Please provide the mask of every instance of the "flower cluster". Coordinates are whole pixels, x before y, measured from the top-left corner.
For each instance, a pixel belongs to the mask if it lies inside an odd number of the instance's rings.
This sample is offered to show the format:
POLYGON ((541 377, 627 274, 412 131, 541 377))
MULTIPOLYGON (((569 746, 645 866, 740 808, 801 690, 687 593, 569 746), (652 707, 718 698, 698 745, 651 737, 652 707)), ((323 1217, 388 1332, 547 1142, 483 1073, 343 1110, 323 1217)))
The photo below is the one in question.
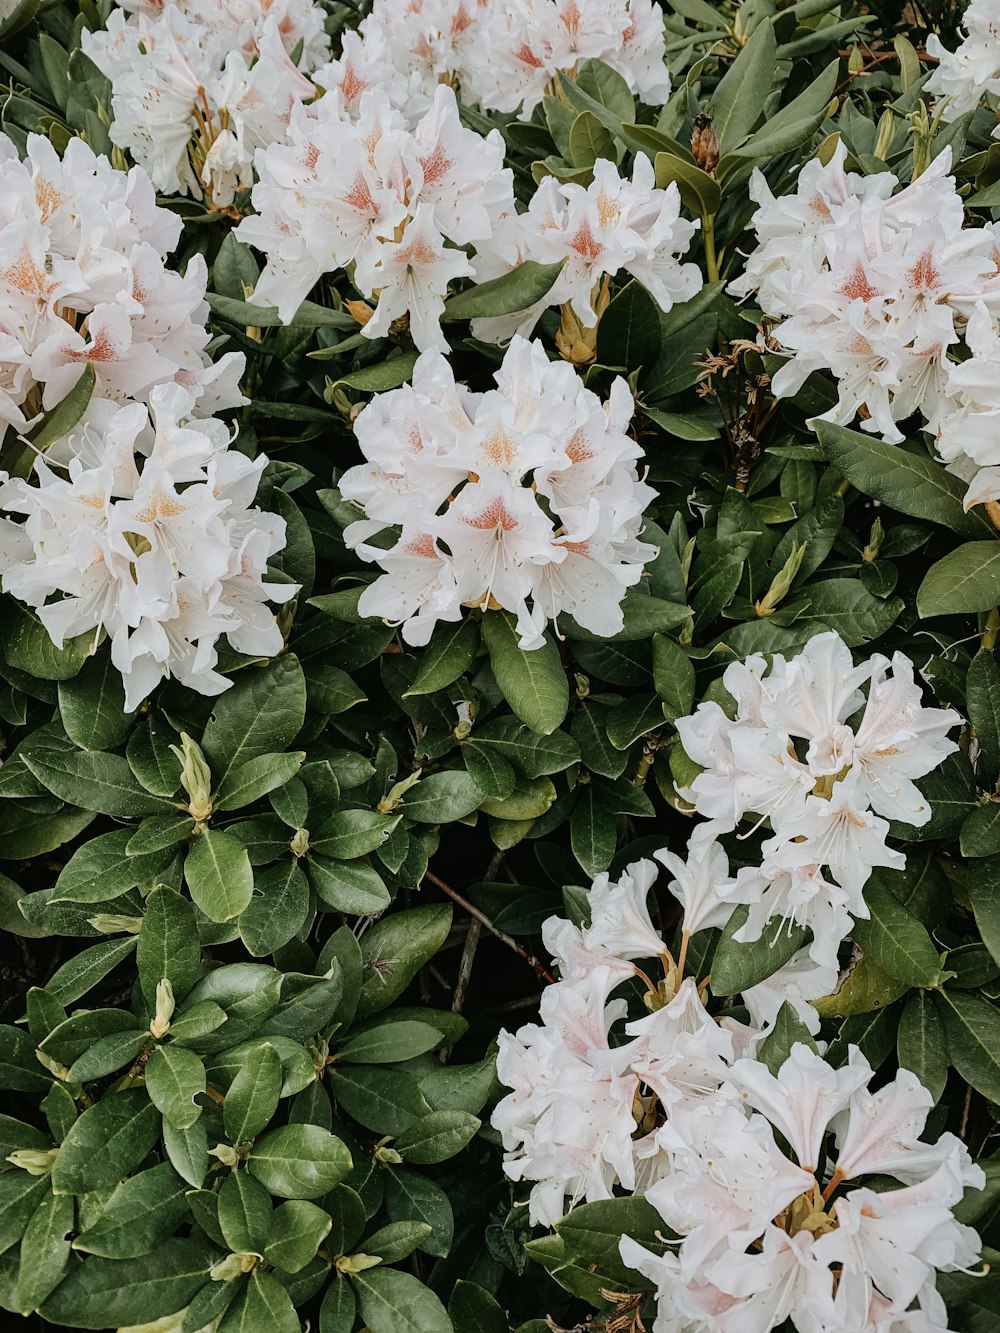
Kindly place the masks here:
POLYGON ((874 1071, 857 1046, 850 1046, 847 1064, 835 1070, 812 1048, 797 1042, 775 1074, 754 1057, 736 1060, 716 1095, 691 1106, 674 1107, 658 1135, 666 1167, 645 1196, 682 1241, 676 1249, 660 1255, 623 1236, 621 1257, 655 1283, 660 1313, 652 1333, 729 1333, 778 1327, 787 1318, 800 1333, 948 1332, 947 1311, 935 1285, 937 1271, 965 1270, 980 1257, 979 1234, 956 1220, 951 1211, 969 1187, 981 1190, 987 1178, 960 1140, 946 1132, 933 1145, 920 1140, 934 1099, 911 1072, 900 1069, 893 1082, 874 1093, 868 1089, 874 1071), (878 1190, 863 1184, 865 1176, 883 1179, 878 1190), (899 1185, 885 1189, 886 1176, 899 1185))
POLYGON ((927 53, 939 62, 925 85, 926 90, 947 100, 943 108, 944 119, 951 120, 976 109, 986 94, 1000 96, 1000 16, 993 0, 971 0, 962 21, 966 36, 955 52, 948 51, 935 32, 928 35, 926 46, 927 53))
POLYGON ((708 820, 691 837, 690 861, 702 860, 719 835, 731 833, 747 815, 768 826, 759 865, 745 866, 715 890, 723 902, 749 905, 747 920, 734 937, 742 942, 759 938, 770 920, 794 923, 812 930, 809 958, 821 969, 836 968, 838 948, 856 917, 868 917, 862 891, 874 867, 903 868, 906 858, 886 843, 890 819, 921 827, 931 818, 931 808, 913 781, 937 767, 957 746, 946 733, 961 720, 954 711, 925 707, 909 659, 897 652, 891 661, 877 653, 857 667, 838 634, 831 632, 815 636, 795 658, 753 656, 727 667, 722 682, 736 704, 732 719, 717 702, 703 702, 694 714, 677 720, 678 731, 687 756, 703 769, 681 793, 708 820))
POLYGON ((667 100, 670 90, 669 75, 664 63, 665 47, 662 13, 651 0, 490 0, 376 0, 369 15, 362 22, 357 33, 345 34, 341 57, 316 72, 316 82, 327 89, 338 89, 350 107, 365 89, 385 89, 395 107, 417 117, 428 107, 438 83, 447 82, 460 89, 464 103, 528 116, 551 89, 559 70, 570 74, 586 59, 600 59, 619 72, 642 101, 658 106, 667 100))
POLYGON ((491 341, 505 341, 514 332, 528 337, 545 308, 567 306, 562 337, 570 336, 569 329, 593 329, 608 302, 610 279, 625 271, 644 285, 664 311, 691 298, 704 284, 698 265, 678 263, 678 257, 687 250, 699 224, 680 217, 680 196, 675 183, 662 190, 655 187, 653 165, 645 155, 636 155, 632 179, 623 179, 614 164, 604 158, 596 161, 590 186, 560 182, 550 176, 543 179, 524 213, 507 213, 488 241, 477 248, 476 275, 479 280, 497 277, 529 259, 546 264, 563 263, 563 268, 546 296, 524 313, 472 321, 475 336, 491 341))
POLYGON ((358 290, 378 301, 363 331, 368 337, 384 337, 393 321, 407 316, 416 347, 448 349, 439 324, 449 281, 474 273, 462 246, 482 242, 513 207, 512 172, 503 166, 505 145, 496 129, 484 138, 461 125, 453 90, 441 85, 429 109, 412 131, 381 91, 363 94, 356 120, 348 115, 341 99, 331 93, 309 108, 299 107, 292 117, 288 145, 274 144, 257 155, 259 181, 252 193, 257 215, 245 219, 235 234, 267 255, 267 264, 253 295, 256 302, 276 305, 283 320, 289 321, 306 293, 325 272, 347 267, 358 290))
POLYGON ((232 683, 216 670, 220 634, 238 652, 271 657, 283 647, 283 634, 265 601, 285 602, 297 592, 296 584, 264 582, 267 560, 285 545, 285 521, 252 506, 266 457, 249 458, 229 447, 229 430, 217 420, 191 420, 195 396, 173 383, 152 389, 148 406, 94 401, 74 429, 35 464, 37 484, 11 479, 0 490, 0 508, 26 517, 23 525, 5 520, 0 531, 0 567, 4 568, 3 589, 34 608, 57 647, 68 638, 92 631, 110 635, 112 660, 124 679, 127 711, 134 710, 162 678, 172 675, 200 694, 215 695, 232 683))
MULTIPOLYGON (((840 143, 826 166, 813 160, 800 172, 796 193, 775 199, 761 174, 756 172, 750 189, 759 206, 753 220, 759 244, 749 258, 745 274, 729 288, 738 295, 756 292, 764 314, 781 321, 773 332, 779 345, 794 355, 774 376, 773 388, 778 398, 796 394, 812 371, 831 370, 838 384, 839 403, 821 418, 847 425, 860 414, 863 428, 897 444, 905 438, 898 424, 918 412, 929 432, 946 440, 942 457, 957 459, 966 479, 977 475, 983 456, 966 456, 958 440, 969 416, 996 411, 995 390, 976 397, 975 372, 965 372, 948 356, 959 344, 969 319, 978 312, 977 357, 991 361, 1000 309, 1000 236, 996 225, 966 228, 963 204, 949 172, 951 151, 945 149, 916 181, 893 195, 897 179, 887 172, 865 177, 845 170, 846 148, 840 143)), ((1000 451, 984 451, 988 465, 1000 464, 1000 451)), ((981 488, 995 493, 995 478, 986 478, 981 488)))
MULTIPOLYGON (((511 1092, 496 1106, 492 1123, 503 1139, 507 1176, 530 1181, 529 1214, 532 1222, 553 1225, 577 1202, 612 1198, 616 1189, 646 1196, 680 1241, 665 1254, 646 1249, 626 1234, 619 1245, 623 1260, 655 1283, 659 1307, 654 1333, 732 1333, 775 1327, 788 1318, 803 1333, 867 1333, 920 1328, 923 1333, 948 1333, 934 1273, 968 1267, 980 1254, 979 1236, 951 1215, 967 1187, 982 1188, 986 1177, 958 1138, 946 1133, 933 1144, 920 1141, 933 1099, 912 1073, 902 1069, 890 1085, 871 1093, 872 1069, 858 1047, 850 1046, 846 1065, 833 1069, 813 1047, 797 1042, 773 1073, 758 1049, 761 1033, 708 1013, 703 986, 683 974, 684 952, 675 963, 650 918, 647 896, 657 875, 654 863, 640 860, 613 882, 602 874, 591 888, 589 925, 549 918, 542 935, 561 975, 542 995, 540 1022, 500 1036, 497 1074, 511 1092), (646 1015, 629 1021, 629 1001, 613 992, 636 976, 646 985, 646 1015), (874 1191, 862 1182, 870 1176, 892 1177, 899 1187, 874 1191), (660 960, 664 980, 653 985, 648 958, 660 960)), ((682 890, 684 940, 697 930, 698 913, 682 890)))
POLYGON ((228 354, 213 365, 207 356, 206 264, 201 256, 192 257, 183 275, 166 268, 165 256, 177 244, 182 222, 172 213, 156 206, 150 179, 137 167, 127 173, 116 170, 78 138, 71 139, 62 161, 46 138, 29 135, 26 159, 20 161, 12 141, 0 134, 0 440, 8 424, 23 431, 40 409, 56 406, 90 365, 98 397, 146 401, 154 385, 177 383, 196 394, 199 416, 246 402, 237 386, 245 362, 242 354, 228 354))
POLYGON ((496 388, 480 395, 457 385, 449 362, 438 352, 424 352, 415 365, 412 384, 375 397, 358 417, 354 427, 366 462, 346 471, 339 482, 343 496, 362 505, 367 517, 347 527, 344 540, 385 572, 361 594, 360 613, 402 623, 406 642, 425 645, 438 620, 460 620, 463 605, 515 612, 522 648, 540 648, 546 622, 568 614, 597 635, 613 636, 624 624, 620 604, 627 588, 636 584, 655 548, 638 541, 644 511, 654 493, 636 475, 641 449, 626 433, 634 403, 624 380, 616 378, 606 407, 567 363, 549 361, 541 345, 515 337, 495 378, 496 388), (399 525, 398 539, 390 546, 368 544, 375 534, 399 525))
POLYGON ((83 50, 112 83, 112 141, 144 167, 160 192, 206 195, 217 208, 231 206, 235 193, 251 186, 254 150, 283 138, 293 106, 316 96, 316 86, 305 76, 329 55, 322 7, 311 0, 183 0, 165 5, 159 0, 141 0, 112 11, 105 31, 83 33, 83 50))

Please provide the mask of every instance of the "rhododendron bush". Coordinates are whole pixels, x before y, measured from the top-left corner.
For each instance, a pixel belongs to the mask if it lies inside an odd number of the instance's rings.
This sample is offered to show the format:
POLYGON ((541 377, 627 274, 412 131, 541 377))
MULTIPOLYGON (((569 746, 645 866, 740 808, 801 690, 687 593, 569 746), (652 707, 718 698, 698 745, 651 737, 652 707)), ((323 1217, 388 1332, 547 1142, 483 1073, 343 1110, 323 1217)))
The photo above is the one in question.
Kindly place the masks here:
POLYGON ((0 0, 0 1310, 32 1327, 194 1333, 994 1333, 1000 1312, 1000 5, 986 0, 0 0))

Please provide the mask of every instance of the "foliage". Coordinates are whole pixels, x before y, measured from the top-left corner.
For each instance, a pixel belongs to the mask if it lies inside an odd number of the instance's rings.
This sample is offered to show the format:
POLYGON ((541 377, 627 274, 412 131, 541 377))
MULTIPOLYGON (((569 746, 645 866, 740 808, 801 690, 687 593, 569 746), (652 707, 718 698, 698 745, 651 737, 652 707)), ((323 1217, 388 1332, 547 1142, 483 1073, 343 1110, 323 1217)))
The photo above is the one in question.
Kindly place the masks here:
MULTIPOLYGON (((818 1, 664 5, 673 93, 663 109, 642 106, 610 67, 592 61, 554 88, 528 120, 463 107, 468 127, 500 130, 522 204, 542 179, 589 184, 597 160, 647 158, 701 226, 691 253, 706 281, 698 295, 664 313, 635 278, 612 283, 583 380, 604 399, 618 374, 629 381, 653 499, 642 534, 659 552, 624 601, 624 629, 605 641, 565 617, 540 651, 523 650, 507 613, 474 607, 417 649, 357 607, 374 574, 343 539, 359 512, 337 490, 341 474, 360 460, 352 424, 372 396, 409 382, 416 355, 405 327, 374 341, 360 336, 347 275, 324 278, 288 325, 250 301, 260 257, 233 238, 233 214, 184 197, 163 200, 185 223, 175 266, 203 254, 210 268, 212 354, 246 354, 238 449, 269 457, 256 503, 286 520, 287 544, 270 569, 302 589, 283 612, 284 651, 271 661, 225 651, 233 688, 211 701, 170 680, 131 715, 107 644, 83 635, 57 650, 33 611, 4 594, 0 614, 0 914, 10 992, 0 1028, 0 1306, 65 1328, 296 1329, 307 1319, 323 1333, 497 1333, 614 1314, 607 1295, 649 1288, 617 1255, 622 1231, 653 1242, 656 1222, 640 1199, 588 1204, 533 1241, 520 1191, 504 1181, 492 1109, 496 1031, 531 1016, 545 972, 539 930, 549 915, 579 917, 580 885, 664 844, 681 851, 691 828, 682 789, 694 775, 673 723, 705 699, 721 700, 723 667, 755 653, 795 653, 816 633, 834 629, 857 654, 904 652, 918 665, 927 700, 966 717, 960 752, 920 784, 934 815, 924 828, 893 827, 907 871, 876 872, 835 993, 817 1002, 832 1061, 853 1042, 888 1076, 900 1063, 936 1095, 935 1126, 960 1134, 989 1173, 986 1192, 962 1207, 988 1247, 1000 1248, 994 1151, 1000 1088, 1000 670, 1000 540, 990 514, 961 507, 966 485, 944 469, 916 424, 901 447, 853 428, 809 423, 836 401, 831 376, 817 372, 787 401, 768 393, 777 358, 756 341, 760 313, 725 292, 751 246, 749 178, 757 166, 780 193, 801 164, 843 142, 857 171, 910 177, 915 151, 953 149, 955 174, 978 225, 1000 219, 1000 159, 986 110, 940 125, 920 116, 927 25, 921 8, 818 1), (696 118, 713 112, 718 164, 706 172, 690 150, 696 118)), ((33 131, 63 150, 73 134, 124 166, 108 134, 110 85, 80 51, 80 33, 106 22, 109 4, 22 1, 0 25, 0 62, 10 83, 1 125, 21 151, 33 131)), ((527 264, 505 277, 453 291, 442 318, 456 379, 485 391, 502 352, 473 335, 469 320, 524 310, 552 287, 553 268, 527 264)), ((769 976, 786 958, 711 932, 696 961, 721 999, 769 976)), ((953 1273, 941 1282, 958 1329, 985 1329, 1000 1308, 997 1270, 981 1282, 953 1273)), ((40 423, 36 450, 62 438, 84 412, 93 384, 84 381, 40 423)), ((0 461, 11 475, 28 475, 31 450, 10 431, 0 461)), ((357 21, 353 5, 328 4, 331 35, 357 21)), ((554 357, 560 314, 546 311, 536 331, 554 357)))

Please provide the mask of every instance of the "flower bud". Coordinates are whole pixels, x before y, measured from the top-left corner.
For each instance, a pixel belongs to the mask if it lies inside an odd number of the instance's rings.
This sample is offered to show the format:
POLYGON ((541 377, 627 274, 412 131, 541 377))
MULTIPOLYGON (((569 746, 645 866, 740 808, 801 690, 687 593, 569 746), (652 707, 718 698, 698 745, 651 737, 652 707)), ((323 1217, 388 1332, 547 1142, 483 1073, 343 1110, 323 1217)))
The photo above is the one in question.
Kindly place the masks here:
POLYGON ((39 1062, 57 1079, 64 1082, 69 1081, 69 1068, 51 1057, 46 1053, 40 1049, 36 1048, 35 1055, 39 1062))
POLYGON ((175 1007, 175 1002, 171 984, 168 978, 163 978, 157 984, 155 1014, 149 1029, 151 1034, 157 1041, 165 1037, 170 1027, 170 1023, 175 1007))
POLYGON ((42 1177, 50 1174, 53 1168, 60 1149, 56 1147, 48 1150, 24 1149, 17 1150, 6 1157, 6 1161, 35 1177, 42 1177))
POLYGON ((876 518, 872 526, 868 542, 862 553, 862 560, 867 563, 873 563, 878 557, 884 537, 884 528, 881 522, 880 518, 876 518))
POLYGON ((88 923, 95 929, 104 934, 124 933, 136 935, 140 932, 142 924, 142 918, 121 915, 100 913, 88 919, 88 923))
POLYGON ((718 136, 714 128, 712 115, 700 112, 695 118, 693 124, 691 148, 696 164, 707 173, 713 173, 719 161, 720 153, 718 136))
POLYGON ((289 843, 293 856, 300 858, 305 855, 309 848, 310 840, 310 835, 307 827, 298 828, 289 843))
POLYGON ((211 791, 211 773, 200 746, 185 732, 181 732, 181 746, 170 745, 170 749, 177 757, 182 764, 181 785, 189 797, 188 811, 197 822, 205 822, 212 814, 211 791))
POLYGON ((237 1149, 227 1144, 220 1143, 214 1148, 209 1150, 209 1155, 217 1157, 220 1162, 227 1167, 234 1168, 238 1165, 240 1159, 240 1155, 237 1149))
POLYGON ((241 1254, 231 1253, 214 1265, 208 1272, 212 1281, 231 1281, 254 1268, 258 1261, 258 1256, 249 1254, 241 1254))
POLYGON ((337 1258, 335 1265, 339 1273, 347 1275, 358 1273, 382 1263, 381 1257, 368 1255, 363 1253, 358 1253, 351 1256, 341 1256, 337 1258))
POLYGON ((806 550, 806 543, 794 547, 782 568, 774 578, 768 591, 764 598, 755 603, 755 609, 759 617, 771 616, 789 592, 800 567, 806 550))

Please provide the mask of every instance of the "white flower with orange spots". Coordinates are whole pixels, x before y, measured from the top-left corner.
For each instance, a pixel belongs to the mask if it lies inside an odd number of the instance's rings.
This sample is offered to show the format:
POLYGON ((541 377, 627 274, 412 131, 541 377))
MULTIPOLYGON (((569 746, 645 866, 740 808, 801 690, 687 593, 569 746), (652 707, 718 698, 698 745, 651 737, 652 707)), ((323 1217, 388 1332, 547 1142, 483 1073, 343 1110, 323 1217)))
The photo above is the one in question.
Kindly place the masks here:
POLYGON ((31 135, 23 162, 8 137, 0 135, 0 439, 7 424, 20 431, 64 398, 88 367, 94 371, 96 397, 147 402, 154 386, 176 384, 197 395, 199 416, 246 402, 237 386, 245 362, 242 354, 229 353, 213 366, 207 354, 206 264, 201 256, 192 257, 183 275, 166 267, 165 259, 180 235, 180 218, 156 206, 152 185, 142 169, 119 172, 78 138, 71 139, 62 160, 45 138, 31 135))
POLYGON ((425 644, 438 620, 458 620, 463 605, 512 611, 523 648, 541 647, 547 623, 569 614, 593 633, 612 636, 624 623, 620 603, 656 549, 639 541, 643 513, 654 492, 636 474, 641 450, 626 433, 633 402, 624 381, 616 381, 606 407, 565 362, 550 363, 541 345, 515 337, 495 378, 497 388, 478 395, 456 385, 449 363, 438 351, 423 352, 414 369, 413 384, 380 395, 357 416, 356 431, 366 462, 349 469, 339 480, 342 495, 362 508, 365 515, 345 530, 345 541, 384 572, 361 595, 359 611, 401 625, 407 643, 425 644), (371 543, 375 534, 399 526, 398 540, 388 548, 371 543))
POLYGON ((322 7, 311 0, 228 0, 212 5, 203 0, 180 0, 176 3, 130 3, 110 13, 105 31, 83 31, 83 51, 112 82, 112 142, 131 153, 163 193, 206 194, 211 207, 229 208, 237 191, 250 187, 254 151, 283 138, 293 108, 318 93, 307 75, 329 55, 322 7))
POLYGON ((484 138, 461 125, 454 90, 442 84, 413 130, 383 91, 362 93, 355 116, 349 115, 339 94, 332 92, 292 117, 287 144, 273 144, 256 158, 260 180, 252 192, 257 214, 241 222, 238 238, 259 248, 268 258, 252 299, 275 307, 287 323, 312 286, 325 274, 345 268, 360 292, 375 303, 374 313, 361 329, 366 337, 385 337, 394 321, 407 319, 417 349, 446 348, 439 321, 450 282, 474 273, 463 246, 482 244, 513 208, 512 173, 503 166, 504 146, 498 130, 484 138))
POLYGON ((704 283, 698 265, 679 261, 690 245, 699 224, 680 217, 680 197, 675 183, 663 190, 655 188, 652 162, 640 153, 635 158, 632 180, 622 177, 613 163, 601 158, 594 165, 594 180, 587 188, 573 182, 563 183, 550 176, 543 179, 524 213, 507 215, 488 244, 479 247, 474 265, 479 281, 497 277, 528 260, 564 266, 546 296, 524 313, 474 320, 474 334, 489 341, 504 341, 515 332, 527 337, 546 308, 567 305, 584 328, 593 328, 607 299, 609 279, 625 272, 644 284, 664 312, 694 296, 704 283))
POLYGON ((93 633, 95 650, 103 634, 110 638, 112 661, 124 678, 127 711, 134 710, 162 678, 173 676, 201 694, 218 694, 232 683, 216 671, 218 638, 224 635, 236 651, 271 657, 283 648, 283 635, 267 602, 286 602, 297 590, 293 584, 266 581, 267 561, 285 545, 285 521, 252 506, 265 456, 250 459, 229 447, 228 431, 220 422, 192 420, 193 394, 172 384, 152 388, 149 408, 94 400, 71 432, 35 464, 35 482, 8 481, 0 491, 0 508, 25 517, 22 525, 4 519, 0 531, 4 590, 34 608, 56 646, 77 635, 93 633))

